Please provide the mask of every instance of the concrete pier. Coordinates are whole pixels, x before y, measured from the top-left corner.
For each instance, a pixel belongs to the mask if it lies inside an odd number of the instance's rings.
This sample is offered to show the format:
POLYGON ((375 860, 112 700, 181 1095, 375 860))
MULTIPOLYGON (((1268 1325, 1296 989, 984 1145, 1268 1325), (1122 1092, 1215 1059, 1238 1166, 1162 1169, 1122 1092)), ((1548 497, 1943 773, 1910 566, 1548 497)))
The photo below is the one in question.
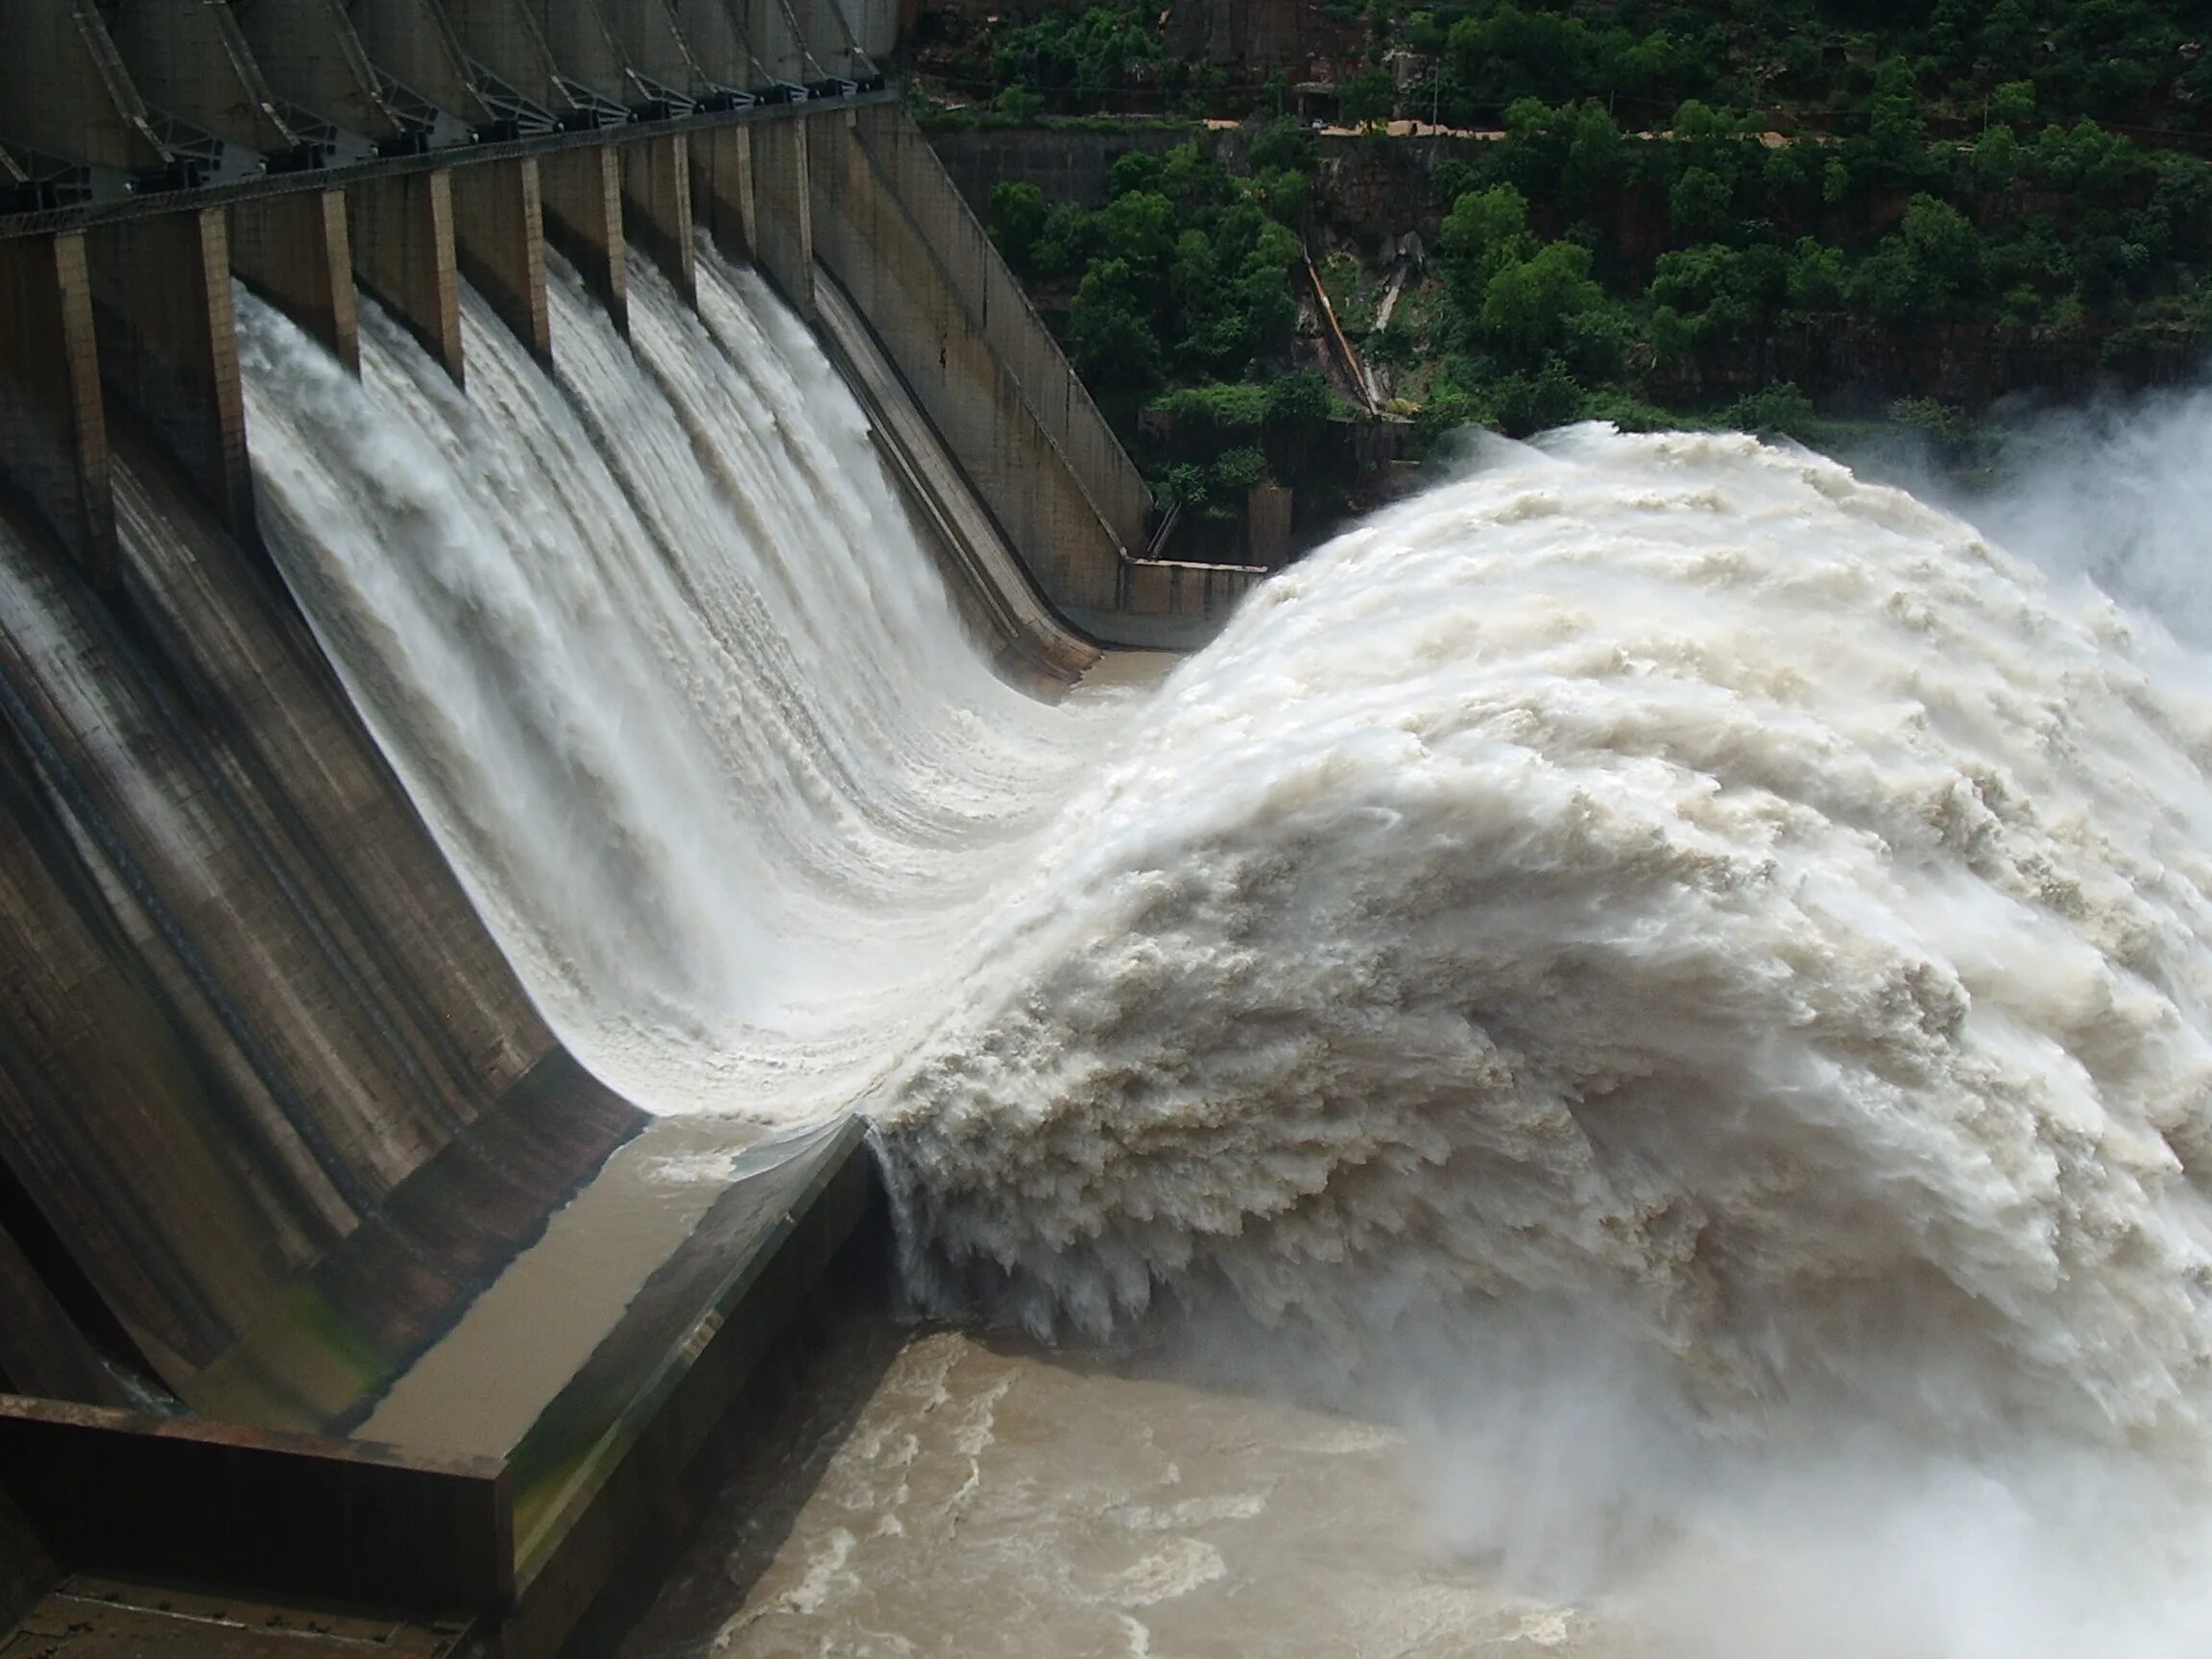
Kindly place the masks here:
POLYGON ((810 320, 814 312, 812 286, 815 252, 813 171, 809 142, 818 123, 808 119, 765 126, 752 132, 753 198, 759 211, 748 224, 751 254, 794 308, 810 320))
POLYGON ((240 204, 230 209, 229 251, 235 274, 328 349, 353 373, 359 373, 358 313, 344 192, 323 191, 272 197, 240 204))
POLYGON ((689 144, 681 134, 646 138, 621 146, 622 198, 626 233, 658 265, 686 301, 695 304, 697 296, 693 233, 693 200, 688 169, 689 144))
POLYGON ((98 226, 91 233, 90 263, 103 381, 148 422, 233 535, 252 541, 252 493, 230 290, 231 274, 226 215, 219 207, 98 226))
POLYGON ((354 273, 361 286, 393 311, 458 384, 466 382, 460 316, 457 255, 450 173, 442 169, 368 180, 346 190, 349 230, 354 273))
POLYGON ((706 228, 715 247, 728 258, 744 261, 753 257, 752 228, 757 217, 752 133, 750 127, 736 127, 694 134, 691 140, 690 170, 695 223, 706 228))
POLYGON ((608 312, 618 332, 628 334, 628 304, 621 157, 612 146, 559 152, 546 157, 542 165, 543 203, 546 232, 558 250, 576 266, 588 288, 608 312))
POLYGON ((9 479, 26 495, 52 532, 99 587, 112 581, 116 545, 115 517, 84 232, 0 241, 0 441, 4 441, 9 479))
POLYGON ((462 274, 486 299, 511 330, 541 361, 550 362, 552 351, 545 266, 545 231, 540 161, 531 156, 457 169, 454 178, 456 237, 462 274))

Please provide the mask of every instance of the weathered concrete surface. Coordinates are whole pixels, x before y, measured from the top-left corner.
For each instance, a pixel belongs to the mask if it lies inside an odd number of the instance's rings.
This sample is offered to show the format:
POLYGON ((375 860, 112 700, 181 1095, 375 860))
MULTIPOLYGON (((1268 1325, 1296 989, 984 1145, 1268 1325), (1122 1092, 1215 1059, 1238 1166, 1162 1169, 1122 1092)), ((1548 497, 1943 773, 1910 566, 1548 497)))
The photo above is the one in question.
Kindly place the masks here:
POLYGON ((717 84, 737 88, 751 88, 768 79, 769 73, 757 59, 746 32, 743 0, 672 0, 675 18, 693 58, 707 75, 717 84))
POLYGON ((359 373, 358 314, 344 192, 334 191, 271 197, 239 204, 229 209, 229 255, 234 273, 324 345, 353 373, 359 373))
POLYGON ((1152 507, 1149 491, 976 218, 961 198, 926 137, 902 107, 882 106, 854 111, 854 131, 876 160, 898 200, 926 233, 953 287, 977 320, 987 341, 1022 387, 1026 403, 1117 538, 1132 552, 1142 549, 1152 507))
POLYGON ((48 154, 124 170, 157 167, 169 157, 153 130, 143 104, 91 0, 10 0, 0 14, 0 136, 48 154))
POLYGON ((523 344, 541 361, 550 362, 552 349, 546 283, 545 232, 540 162, 534 156, 459 168, 454 177, 455 225, 460 270, 523 344))
POLYGON ((180 1590, 175 1586, 76 1574, 61 1582, 23 1614, 11 1640, 6 1623, 0 1621, 0 1656, 32 1655, 38 1659, 133 1659, 142 1655, 172 1659, 447 1659, 465 1650, 469 1640, 467 1626, 452 1621, 421 1621, 366 1615, 360 1610, 180 1590))
POLYGON ((8 456, 8 476, 26 495, 62 545, 99 585, 110 581, 115 556, 115 530, 109 461, 84 232, 0 241, 0 447, 8 456))
MULTIPOLYGON (((555 1047, 296 614, 254 563, 143 457, 119 472, 130 626, 20 522, 0 520, 0 928, 13 971, 0 981, 0 1156, 130 1342, 124 1359, 184 1390, 443 1149, 537 1072, 555 1047)), ((371 1288, 427 1318, 466 1291, 402 1254, 371 1288)), ((373 1359, 397 1315, 366 1309, 326 1334, 373 1359)))
POLYGON ((0 1632, 4 1630, 49 1589, 59 1573, 35 1532, 2 1489, 0 1492, 0 1632))
POLYGON ((625 235, 655 262, 687 302, 697 303, 692 193, 688 168, 690 146, 682 134, 667 134, 634 141, 618 147, 625 235))
POLYGON ((543 212, 546 232, 553 244, 578 270, 588 287, 605 308, 618 332, 628 334, 626 248, 622 204, 622 160, 612 145, 565 152, 546 156, 541 163, 543 212))
MULTIPOLYGON (((813 226, 820 256, 872 325, 900 373, 1053 604, 1112 610, 1118 602, 1125 549, 1089 498, 1058 447, 1031 409, 1023 388, 952 282, 929 237, 894 196, 868 148, 836 120, 816 119, 805 124, 816 154, 813 226)), ((763 221, 772 223, 775 204, 763 201, 763 221)))
POLYGON ((253 500, 236 343, 227 221, 222 208, 205 208, 101 226, 90 233, 89 259, 103 384, 143 418, 234 535, 252 539, 253 500))
POLYGON ((637 101, 641 93, 629 72, 628 63, 599 0, 525 0, 525 4, 560 73, 612 103, 627 106, 637 101))
POLYGON ((111 34, 135 86, 150 104, 230 141, 260 151, 283 151, 298 143, 298 136, 284 124, 243 33, 227 6, 209 6, 203 0, 134 0, 118 10, 111 34))
MULTIPOLYGON (((469 121, 481 120, 487 112, 478 99, 465 62, 463 44, 439 0, 351 0, 348 14, 369 60, 378 68, 397 79, 417 95, 469 121)), ((283 0, 252 0, 264 9, 283 4, 283 0)))
POLYGON ((355 275, 362 287, 391 309, 459 384, 466 379, 450 172, 440 170, 372 179, 350 186, 346 191, 350 249, 355 275))
POLYGON ((527 0, 440 0, 466 56, 486 67, 517 93, 542 108, 557 111, 568 108, 572 101, 558 85, 558 68, 527 0))
POLYGON ((1071 632, 1037 590, 1015 549, 977 500, 937 434, 915 405, 872 332, 832 276, 818 270, 815 288, 821 332, 844 376, 868 413, 878 445, 903 493, 915 524, 929 537, 973 636, 1009 679, 1049 695, 1072 684, 1100 659, 1098 649, 1071 632))
POLYGON ((733 127, 694 134, 690 142, 689 173, 692 182, 694 222, 706 228, 715 247, 729 259, 749 260, 753 257, 751 228, 757 215, 751 128, 733 127))
MULTIPOLYGON (((375 139, 390 136, 401 129, 383 96, 372 59, 347 10, 345 0, 232 0, 231 12, 268 85, 281 98, 350 131, 375 139)), ((437 42, 421 40, 421 30, 414 30, 407 43, 411 55, 436 49, 437 42)))
POLYGON ((702 93, 715 84, 744 84, 730 79, 738 55, 728 51, 720 60, 720 74, 711 72, 699 60, 668 0, 614 0, 610 8, 619 45, 634 70, 661 85, 685 93, 702 93))
POLYGON ((850 1118, 759 1142, 740 1154, 704 1215, 634 1294, 613 1328, 505 1456, 408 1448, 0 1396, 0 1651, 102 1659, 156 1650, 189 1659, 316 1659, 315 1636, 341 1649, 434 1659, 466 1632, 476 1652, 521 1659, 604 1650, 654 1585, 728 1463, 800 1377, 817 1334, 886 1296, 890 1246, 887 1210, 860 1121, 850 1118))
POLYGON ((544 1654, 572 1640, 578 1651, 603 1651, 687 1533, 723 1460, 748 1438, 793 1359, 797 1328, 887 1272, 890 1243, 887 1209, 859 1119, 850 1118, 749 1152, 747 1167, 680 1252, 639 1291, 623 1322, 515 1450, 510 1460, 515 1484, 517 1606, 500 1633, 510 1654, 544 1654))
POLYGON ((811 288, 815 255, 815 188, 810 149, 814 132, 832 133, 828 121, 803 118, 762 126, 752 131, 753 199, 757 210, 747 226, 753 257, 796 310, 811 319, 813 307, 811 288))
MULTIPOLYGON (((118 1406, 130 1403, 118 1376, 109 1371, 48 1283, 46 1273, 76 1286, 77 1280, 49 1232, 39 1227, 33 1203, 4 1166, 0 1168, 0 1214, 6 1214, 8 1227, 28 1233, 37 1227, 47 1272, 43 1275, 10 1230, 0 1229, 0 1305, 8 1309, 8 1317, 0 1322, 0 1390, 118 1406)), ((5 1577, 6 1540, 0 1537, 0 1579, 5 1577)), ((5 1601, 5 1585, 0 1583, 0 1601, 5 1601)))
POLYGON ((9 1497, 63 1571, 140 1575, 330 1599, 358 1606, 475 1610, 502 1606, 514 1586, 513 1509, 506 1468, 497 1460, 412 1452, 84 1406, 0 1395, 0 1464, 9 1497))
POLYGON ((786 0, 732 0, 739 11, 740 26, 757 62, 768 76, 787 82, 803 82, 813 73, 805 42, 799 39, 786 0))

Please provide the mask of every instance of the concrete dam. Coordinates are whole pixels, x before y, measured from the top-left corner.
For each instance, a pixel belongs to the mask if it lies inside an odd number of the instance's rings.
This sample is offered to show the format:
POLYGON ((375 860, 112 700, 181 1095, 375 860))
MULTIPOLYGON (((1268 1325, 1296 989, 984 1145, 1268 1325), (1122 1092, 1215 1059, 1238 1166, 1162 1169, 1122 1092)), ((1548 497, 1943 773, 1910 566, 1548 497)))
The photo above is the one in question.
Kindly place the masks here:
MULTIPOLYGON (((979 640, 1003 680, 1050 696, 1113 646, 1202 639, 1260 573, 1149 558, 1155 510, 1139 476, 879 73, 899 20, 874 0, 15 0, 0 12, 0 898, 8 945, 0 1023, 0 1615, 57 1655, 84 1650, 305 1652, 342 1605, 392 1616, 400 1651, 588 1652, 682 1527, 691 1479, 811 1301, 880 1259, 880 1201, 854 1119, 786 1133, 656 1129, 613 1047, 578 1057, 560 986, 636 937, 517 939, 530 895, 573 878, 645 896, 658 852, 566 826, 598 873, 494 869, 480 797, 542 821, 562 795, 481 767, 514 709, 430 697, 454 727, 440 748, 379 676, 377 584, 400 565, 463 559, 470 515, 560 517, 540 544, 579 558, 604 541, 635 561, 569 596, 661 627, 642 661, 707 614, 698 661, 781 650, 685 562, 685 541, 718 512, 759 552, 911 536, 936 587, 869 649, 895 659, 918 638, 979 640), (561 1225, 667 1137, 718 1170, 654 1238, 600 1248, 561 1225), (580 1254, 618 1259, 567 1345, 539 1338, 580 1254), (854 411, 803 464, 782 461, 826 400, 854 411), (732 435, 748 408, 787 436, 752 450, 732 435), (640 386, 666 429, 637 427, 640 386)), ((779 577, 802 630, 883 580, 791 566, 779 577)), ((497 652, 497 609, 480 591, 444 619, 454 653, 497 652)), ((608 764, 650 759, 643 703, 608 764)), ((670 904, 653 943, 682 957, 686 920, 670 904)), ((802 937, 821 917, 795 899, 774 923, 802 937)))

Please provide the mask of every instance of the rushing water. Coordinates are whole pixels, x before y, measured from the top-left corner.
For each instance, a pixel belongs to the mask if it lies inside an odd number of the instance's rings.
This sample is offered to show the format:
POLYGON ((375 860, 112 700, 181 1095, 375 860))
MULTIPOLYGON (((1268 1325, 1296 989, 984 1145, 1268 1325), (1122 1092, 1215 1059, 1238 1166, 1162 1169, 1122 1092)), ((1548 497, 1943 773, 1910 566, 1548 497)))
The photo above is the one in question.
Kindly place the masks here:
POLYGON ((1044 709, 998 682, 972 647, 869 447, 865 420, 818 351, 754 276, 706 259, 696 317, 648 265, 634 265, 633 350, 565 268, 552 284, 558 384, 469 294, 467 397, 378 309, 366 305, 360 386, 271 308, 244 296, 241 325, 257 476, 277 556, 334 661, 549 1018, 589 1064, 657 1110, 725 1109, 774 1118, 840 1109, 861 1095, 953 994, 954 943, 1045 808, 1062 796, 1098 721, 1044 709))
MULTIPOLYGON (((756 280, 706 260, 700 321, 637 267, 635 347, 618 340, 565 274, 555 285, 557 383, 471 302, 468 397, 373 315, 358 388, 260 306, 243 317, 256 464, 284 565, 342 671, 543 1005, 585 1057, 650 1106, 793 1118, 862 1101, 880 1122, 917 1285, 944 1304, 1098 1337, 1156 1312, 1286 1334, 1313 1369, 1399 1366, 1393 1407, 1439 1433, 1440 1537, 1468 1550, 1505 1550, 1501 1493, 1570 1486, 1614 1516, 1748 1438, 1815 1439, 1826 1502, 1890 1456, 1968 1459, 1882 1551, 1839 1553, 1865 1574, 2070 1493, 2119 1506, 2112 1459, 2200 1460, 2212 1298, 2212 703, 2200 661, 2104 598, 2033 574, 1955 518, 1820 460, 1734 437, 1573 432, 1491 451, 1462 478, 1382 514, 1274 581, 1149 701, 1048 710, 993 680, 902 518, 849 397, 756 280), (1991 1476, 1974 1459, 2054 1443, 2089 1448, 2096 1479, 1991 1476), (1839 1422, 1882 1435, 1880 1458, 1836 1441, 1839 1422)), ((1862 1651, 2004 1652, 1935 1617, 1862 1651)), ((2126 1651, 2186 1651, 2208 1623, 2160 1615, 2115 1641, 2126 1651)), ((2005 1556, 2013 1575, 2082 1553, 2044 1543, 2005 1556)))

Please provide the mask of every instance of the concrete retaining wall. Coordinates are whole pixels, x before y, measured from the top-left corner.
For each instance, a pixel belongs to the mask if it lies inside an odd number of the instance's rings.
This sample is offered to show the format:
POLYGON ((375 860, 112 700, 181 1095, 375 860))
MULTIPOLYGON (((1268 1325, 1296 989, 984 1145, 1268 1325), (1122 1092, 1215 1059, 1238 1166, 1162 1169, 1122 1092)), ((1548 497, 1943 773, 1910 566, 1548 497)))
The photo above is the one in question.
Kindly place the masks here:
POLYGON ((476 1612, 502 1609, 513 1593, 512 1507, 505 1466, 494 1460, 437 1456, 0 1395, 0 1482, 39 1544, 60 1569, 155 1576, 327 1598, 356 1606, 476 1612))
POLYGON ((1057 605, 1110 608, 1117 602, 1124 548, 1033 411, 1022 382, 992 346, 983 314, 972 309, 922 227, 908 214, 870 145, 839 122, 818 118, 807 123, 815 149, 813 192, 814 236, 819 255, 884 342, 899 371, 1047 596, 1057 605))
POLYGON ((991 349, 1022 386, 1026 404, 1115 536, 1132 553, 1142 549, 1152 508, 1150 493, 976 218, 960 197, 923 133, 902 108, 885 105, 854 112, 855 130, 902 206, 917 224, 991 349))

